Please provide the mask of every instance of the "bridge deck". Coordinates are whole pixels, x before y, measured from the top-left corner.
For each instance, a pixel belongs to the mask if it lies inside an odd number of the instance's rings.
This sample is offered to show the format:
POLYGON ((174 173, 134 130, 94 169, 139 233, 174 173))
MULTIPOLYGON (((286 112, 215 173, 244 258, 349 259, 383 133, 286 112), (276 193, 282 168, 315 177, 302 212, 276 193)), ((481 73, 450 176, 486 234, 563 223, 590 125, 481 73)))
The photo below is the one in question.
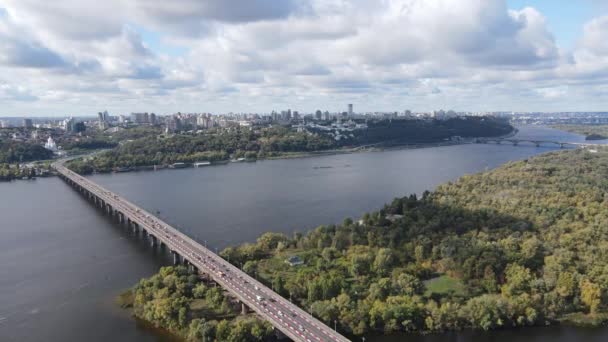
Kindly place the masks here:
POLYGON ((150 213, 121 197, 64 167, 62 163, 58 162, 53 165, 59 174, 108 204, 145 230, 173 251, 181 256, 193 265, 201 272, 208 274, 221 286, 291 339, 295 341, 350 341, 309 314, 208 249, 150 213))

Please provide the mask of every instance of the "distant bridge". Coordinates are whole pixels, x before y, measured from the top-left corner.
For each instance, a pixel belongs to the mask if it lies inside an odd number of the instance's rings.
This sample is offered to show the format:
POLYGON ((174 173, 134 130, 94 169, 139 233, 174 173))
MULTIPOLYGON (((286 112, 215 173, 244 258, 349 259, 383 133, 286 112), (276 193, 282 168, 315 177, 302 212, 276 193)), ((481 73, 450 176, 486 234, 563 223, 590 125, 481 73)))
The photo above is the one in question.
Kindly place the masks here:
POLYGON ((149 240, 151 246, 166 249, 173 255, 175 264, 183 263, 196 270, 207 275, 241 302, 243 310, 251 309, 288 337, 297 342, 321 342, 330 341, 345 342, 349 340, 309 314, 230 263, 200 244, 148 212, 114 193, 75 173, 63 166, 63 161, 52 164, 54 168, 65 182, 73 187, 92 203, 122 224, 149 240))
POLYGON ((564 142, 549 140, 523 139, 507 138, 477 138, 473 141, 476 143, 485 144, 500 144, 504 143, 511 144, 514 146, 517 146, 523 144, 532 145, 537 147, 546 146, 559 146, 560 148, 571 147, 579 147, 584 148, 596 146, 601 146, 601 144, 584 143, 568 142, 564 142))

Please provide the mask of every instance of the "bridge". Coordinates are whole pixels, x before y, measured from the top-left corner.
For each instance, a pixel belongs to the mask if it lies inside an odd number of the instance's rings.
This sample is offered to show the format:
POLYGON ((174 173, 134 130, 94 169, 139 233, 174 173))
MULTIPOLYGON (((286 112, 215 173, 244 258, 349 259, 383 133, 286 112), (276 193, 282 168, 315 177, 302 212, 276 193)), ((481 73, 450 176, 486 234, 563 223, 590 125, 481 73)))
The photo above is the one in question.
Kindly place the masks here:
POLYGON ((103 210, 109 215, 136 232, 141 231, 141 235, 149 240, 152 247, 168 249, 172 255, 176 264, 181 262, 193 268, 199 273, 204 274, 221 286, 241 303, 243 310, 251 309, 285 335, 295 341, 310 342, 338 341, 345 342, 349 340, 311 315, 273 291, 260 282, 168 224, 143 209, 110 191, 66 168, 62 161, 52 164, 54 168, 63 180, 85 196, 91 202, 103 210))
POLYGON ((474 143, 495 144, 509 143, 515 146, 522 144, 531 144, 537 147, 546 146, 559 146, 560 148, 571 147, 578 147, 585 148, 594 146, 598 146, 601 144, 584 143, 568 142, 564 142, 548 140, 519 139, 511 138, 475 138, 474 143))

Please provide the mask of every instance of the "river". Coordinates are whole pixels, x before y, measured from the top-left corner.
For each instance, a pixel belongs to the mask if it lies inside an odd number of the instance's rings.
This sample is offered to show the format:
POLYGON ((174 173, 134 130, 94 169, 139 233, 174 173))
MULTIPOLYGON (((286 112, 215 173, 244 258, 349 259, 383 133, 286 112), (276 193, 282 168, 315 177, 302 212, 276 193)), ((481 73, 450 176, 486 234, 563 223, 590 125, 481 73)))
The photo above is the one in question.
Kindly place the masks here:
MULTIPOLYGON (((505 163, 556 149, 548 147, 474 144, 419 149, 347 154, 307 158, 238 163, 194 169, 168 170, 90 176, 93 180, 151 211, 213 249, 253 240, 263 232, 273 231, 291 234, 296 231, 304 232, 321 224, 340 222, 346 217, 358 218, 365 212, 377 209, 395 197, 434 189, 437 185, 464 175, 490 169, 505 163)), ((0 341, 156 341, 166 339, 139 325, 113 303, 115 296, 142 278, 151 275, 170 261, 113 223, 57 178, 49 178, 0 184, 0 316, 0 341)), ((550 327, 484 333, 470 332, 422 336, 408 335, 407 341, 505 341, 515 339, 526 341, 608 341, 608 329, 586 329, 550 327)), ((517 137, 576 142, 585 141, 581 136, 541 127, 521 127, 517 137)), ((404 336, 367 338, 367 341, 402 341, 404 336)))

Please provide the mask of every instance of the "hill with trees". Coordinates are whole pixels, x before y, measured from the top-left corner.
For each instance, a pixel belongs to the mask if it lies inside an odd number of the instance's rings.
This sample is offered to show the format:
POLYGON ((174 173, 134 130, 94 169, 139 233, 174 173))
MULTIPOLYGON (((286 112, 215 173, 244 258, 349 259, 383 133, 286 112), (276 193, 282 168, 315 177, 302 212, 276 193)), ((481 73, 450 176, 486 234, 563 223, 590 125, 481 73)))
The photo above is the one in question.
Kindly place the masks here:
MULTIPOLYGON (((111 138, 107 137, 92 137, 88 143, 96 147, 107 147, 116 144, 115 148, 91 158, 72 160, 67 164, 73 171, 84 174, 94 172, 108 172, 120 168, 148 167, 154 165, 168 165, 179 162, 184 163, 225 161, 231 158, 245 158, 250 160, 332 150, 382 142, 392 144, 442 142, 455 136, 466 137, 484 137, 508 134, 514 129, 504 120, 488 117, 467 117, 444 120, 376 120, 369 123, 369 129, 354 131, 338 141, 328 134, 321 131, 308 132, 298 131, 291 127, 283 126, 244 128, 238 127, 218 128, 192 133, 185 133, 165 136, 154 130, 149 131, 141 130, 141 135, 128 135, 132 140, 120 140, 121 132, 111 138)), ((87 140, 83 140, 78 147, 83 148, 83 144, 87 144, 87 140)), ((128 132, 138 132, 132 129, 128 132)))
POLYGON ((0 163, 10 164, 15 163, 20 163, 38 160, 50 159, 53 156, 53 152, 44 148, 44 147, 37 144, 7 140, 0 140, 0 163))

